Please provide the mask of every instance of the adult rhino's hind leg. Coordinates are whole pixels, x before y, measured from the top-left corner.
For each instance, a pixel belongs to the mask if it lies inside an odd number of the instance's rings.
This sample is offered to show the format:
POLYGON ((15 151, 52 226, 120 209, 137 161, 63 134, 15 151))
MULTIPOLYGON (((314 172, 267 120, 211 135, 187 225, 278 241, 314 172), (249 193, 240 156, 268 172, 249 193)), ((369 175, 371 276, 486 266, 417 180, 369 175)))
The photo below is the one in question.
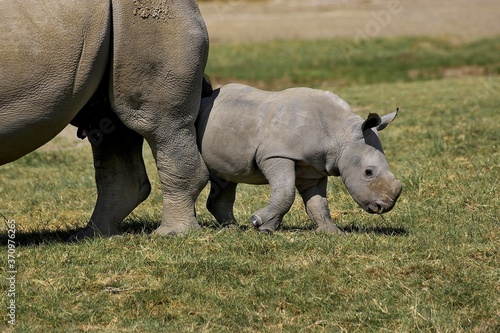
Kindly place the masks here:
POLYGON ((197 150, 194 150, 186 143, 195 140, 193 136, 189 137, 184 135, 179 135, 177 140, 186 140, 186 142, 172 142, 161 147, 153 148, 153 154, 155 157, 163 195, 163 201, 162 222, 155 232, 160 235, 179 235, 196 230, 201 228, 196 219, 195 202, 201 191, 205 186, 208 180, 208 172, 197 150), (185 163, 187 158, 193 161, 185 163), (183 154, 189 154, 187 157, 183 154))
POLYGON ((112 0, 113 16, 113 39, 112 98, 117 114, 124 124, 143 136, 148 142, 155 158, 163 195, 163 205, 162 222, 156 232, 161 235, 172 235, 181 234, 200 228, 196 220, 195 203, 198 196, 208 181, 208 171, 202 159, 196 143, 196 133, 194 125, 200 107, 203 76, 208 54, 208 34, 195 0, 171 1, 124 1, 112 0))
POLYGON ((100 137, 94 137, 92 146, 94 161, 97 190, 97 201, 92 215, 85 229, 72 236, 71 241, 97 236, 110 236, 119 234, 119 224, 135 208, 148 197, 151 188, 145 168, 142 153, 143 138, 138 134, 127 128, 115 118, 112 123, 108 122, 110 133, 99 133, 100 137))

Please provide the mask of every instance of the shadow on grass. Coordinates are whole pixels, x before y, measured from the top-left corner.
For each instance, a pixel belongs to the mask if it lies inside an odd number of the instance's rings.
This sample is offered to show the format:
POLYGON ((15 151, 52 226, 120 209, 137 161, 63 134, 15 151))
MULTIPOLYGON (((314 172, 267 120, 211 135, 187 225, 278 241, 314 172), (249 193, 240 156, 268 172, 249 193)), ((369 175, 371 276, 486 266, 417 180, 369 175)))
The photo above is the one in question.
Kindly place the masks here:
MULTIPOLYGON (((341 231, 345 233, 364 234, 373 234, 391 236, 405 236, 409 235, 409 231, 407 229, 399 227, 382 227, 378 226, 376 227, 358 226, 353 224, 346 226, 338 226, 341 231)), ((298 232, 302 231, 307 232, 312 232, 316 229, 313 226, 300 228, 295 227, 291 226, 284 226, 280 228, 280 231, 285 232, 298 232)))
MULTIPOLYGON (((72 230, 49 231, 23 232, 16 232, 14 241, 15 241, 16 246, 38 246, 47 243, 63 243, 67 242, 71 235, 77 233, 80 229, 70 229, 72 230)), ((9 238, 7 234, 0 234, 0 245, 5 246, 9 244, 9 238)))
MULTIPOLYGON (((66 243, 71 236, 83 228, 76 229, 53 231, 21 232, 16 232, 15 239, 16 246, 37 246, 48 243, 66 243)), ((378 226, 374 227, 368 226, 358 226, 352 223, 351 225, 339 227, 344 233, 367 234, 374 234, 390 236, 405 236, 409 235, 409 231, 401 227, 386 227, 378 226)), ((147 220, 125 220, 121 227, 124 234, 150 234, 159 226, 159 222, 154 222, 147 220)), ((298 228, 294 226, 285 225, 280 228, 278 232, 314 232, 314 227, 310 226, 298 228)), ((203 220, 199 222, 203 228, 218 230, 222 228, 212 221, 203 220)), ((0 245, 4 246, 8 245, 8 234, 0 234, 0 245)), ((242 224, 238 226, 240 231, 247 231, 254 228, 249 225, 242 224)))
MULTIPOLYGON (((14 239, 16 246, 37 246, 49 243, 67 243, 71 236, 84 229, 85 228, 75 228, 73 229, 50 231, 36 231, 26 232, 16 231, 14 239)), ((121 230, 123 234, 139 234, 143 233, 150 234, 159 226, 159 223, 150 221, 151 220, 138 219, 140 220, 126 220, 122 223, 121 230)), ((5 233, 0 234, 0 246, 6 246, 9 244, 9 238, 6 232, 5 233)))
POLYGON ((343 232, 348 233, 363 233, 367 234, 371 233, 376 234, 390 236, 405 236, 409 235, 409 231, 407 229, 400 227, 383 227, 379 226, 373 227, 360 227, 354 224, 350 224, 352 225, 342 227, 340 228, 343 232))

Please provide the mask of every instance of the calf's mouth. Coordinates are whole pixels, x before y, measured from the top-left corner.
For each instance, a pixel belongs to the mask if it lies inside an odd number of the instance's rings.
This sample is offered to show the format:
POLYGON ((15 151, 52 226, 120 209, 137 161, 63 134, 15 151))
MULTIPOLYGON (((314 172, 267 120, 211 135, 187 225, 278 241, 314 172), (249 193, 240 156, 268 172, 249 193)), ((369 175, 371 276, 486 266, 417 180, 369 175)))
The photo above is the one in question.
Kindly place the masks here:
POLYGON ((385 200, 376 200, 367 202, 362 206, 368 213, 375 214, 383 214, 391 211, 399 197, 402 191, 402 185, 400 181, 396 180, 393 186, 392 196, 385 193, 383 195, 385 200))

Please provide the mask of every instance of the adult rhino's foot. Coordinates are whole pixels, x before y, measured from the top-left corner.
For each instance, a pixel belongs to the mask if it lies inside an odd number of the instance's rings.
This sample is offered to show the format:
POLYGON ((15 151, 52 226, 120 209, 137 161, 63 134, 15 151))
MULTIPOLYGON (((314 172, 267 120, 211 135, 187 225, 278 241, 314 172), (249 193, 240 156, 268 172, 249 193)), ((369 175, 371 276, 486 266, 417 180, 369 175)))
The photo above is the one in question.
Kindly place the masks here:
POLYGON ((322 226, 316 227, 318 228, 314 231, 317 233, 324 233, 340 235, 344 234, 339 228, 332 224, 332 225, 322 226))
POLYGON ((89 239, 99 237, 109 237, 118 236, 122 233, 117 229, 109 229, 105 232, 103 232, 96 228, 91 226, 88 226, 83 229, 72 235, 68 240, 68 242, 75 242, 80 241, 85 239, 89 239))
POLYGON ((196 222, 187 222, 189 223, 168 224, 163 224, 163 223, 156 229, 154 233, 161 236, 174 235, 180 235, 184 234, 201 229, 201 226, 196 222))

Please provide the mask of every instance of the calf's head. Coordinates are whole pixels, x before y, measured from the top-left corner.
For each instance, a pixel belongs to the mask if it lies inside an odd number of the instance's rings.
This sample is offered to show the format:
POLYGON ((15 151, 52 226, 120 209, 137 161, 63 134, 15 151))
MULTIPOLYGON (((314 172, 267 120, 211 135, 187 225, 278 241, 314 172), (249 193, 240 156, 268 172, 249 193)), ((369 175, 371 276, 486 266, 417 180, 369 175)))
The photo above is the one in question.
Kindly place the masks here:
POLYGON ((382 130, 397 117, 398 108, 395 112, 382 117, 376 114, 370 114, 365 121, 361 120, 350 128, 353 132, 349 134, 343 150, 338 162, 339 171, 345 185, 350 194, 357 203, 365 210, 370 213, 382 214, 391 210, 395 204, 402 190, 402 184, 392 173, 387 162, 377 133, 382 130))

